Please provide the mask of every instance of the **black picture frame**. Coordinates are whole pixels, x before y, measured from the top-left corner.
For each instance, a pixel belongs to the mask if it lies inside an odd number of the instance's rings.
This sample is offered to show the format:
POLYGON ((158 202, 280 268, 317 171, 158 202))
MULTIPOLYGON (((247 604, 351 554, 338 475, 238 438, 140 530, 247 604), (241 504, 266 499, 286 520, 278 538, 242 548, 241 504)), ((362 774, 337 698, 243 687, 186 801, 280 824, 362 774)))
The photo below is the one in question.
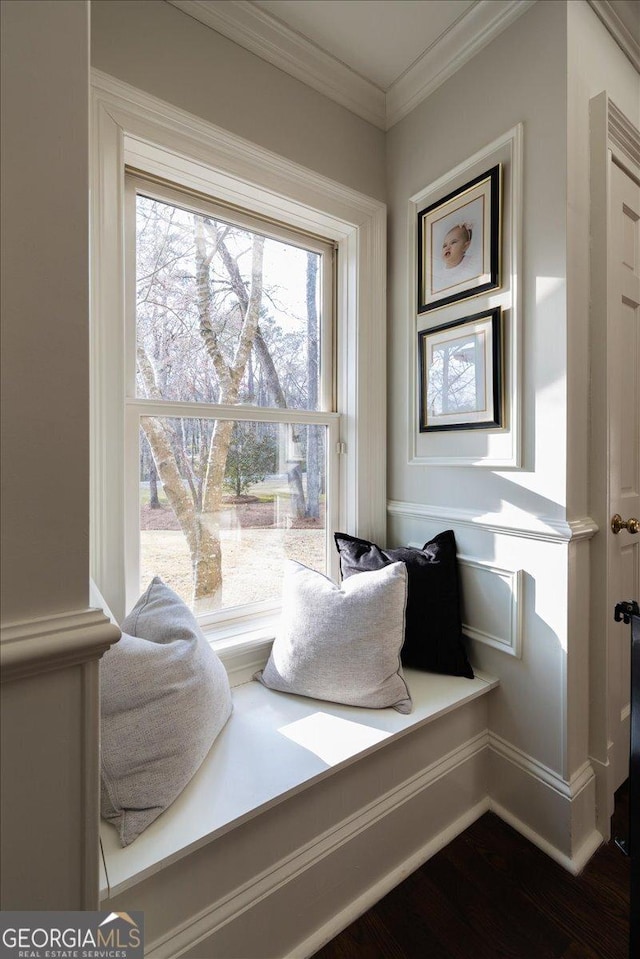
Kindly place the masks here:
POLYGON ((417 217, 418 284, 417 297, 419 314, 477 295, 500 288, 501 202, 502 164, 497 164, 447 195, 419 211, 417 217))
POLYGON ((502 429, 504 424, 503 319, 501 306, 480 312, 418 332, 418 348, 420 367, 419 431, 423 433, 455 430, 502 429))

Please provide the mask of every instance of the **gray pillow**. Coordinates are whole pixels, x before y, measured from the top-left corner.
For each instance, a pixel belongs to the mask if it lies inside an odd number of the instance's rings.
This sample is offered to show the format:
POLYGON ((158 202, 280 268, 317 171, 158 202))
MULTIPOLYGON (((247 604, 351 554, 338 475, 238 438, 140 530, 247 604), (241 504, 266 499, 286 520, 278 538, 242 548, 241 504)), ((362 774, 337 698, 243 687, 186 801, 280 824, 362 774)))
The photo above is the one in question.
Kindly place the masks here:
POLYGON ((104 655, 101 666, 101 814, 118 828, 122 846, 128 845, 174 801, 198 769, 232 711, 231 693, 225 668, 204 637, 193 615, 177 595, 156 576, 122 625, 123 637, 104 655))
POLYGON ((265 669, 253 676, 270 689, 357 706, 379 708, 392 706, 401 713, 411 712, 412 702, 402 672, 399 655, 404 639, 404 621, 406 602, 406 569, 403 563, 395 563, 378 570, 351 577, 338 586, 321 574, 290 560, 285 571, 280 625, 265 669))

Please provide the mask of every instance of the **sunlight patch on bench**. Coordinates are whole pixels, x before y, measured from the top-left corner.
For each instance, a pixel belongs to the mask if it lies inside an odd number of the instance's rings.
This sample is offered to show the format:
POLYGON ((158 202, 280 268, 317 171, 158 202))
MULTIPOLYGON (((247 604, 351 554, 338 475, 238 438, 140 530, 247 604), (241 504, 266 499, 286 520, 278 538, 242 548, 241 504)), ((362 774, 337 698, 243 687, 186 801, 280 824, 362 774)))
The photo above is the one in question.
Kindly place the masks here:
POLYGON ((278 731, 289 739, 312 752, 330 767, 342 762, 389 737, 392 733, 321 712, 317 712, 300 720, 282 727, 278 731))

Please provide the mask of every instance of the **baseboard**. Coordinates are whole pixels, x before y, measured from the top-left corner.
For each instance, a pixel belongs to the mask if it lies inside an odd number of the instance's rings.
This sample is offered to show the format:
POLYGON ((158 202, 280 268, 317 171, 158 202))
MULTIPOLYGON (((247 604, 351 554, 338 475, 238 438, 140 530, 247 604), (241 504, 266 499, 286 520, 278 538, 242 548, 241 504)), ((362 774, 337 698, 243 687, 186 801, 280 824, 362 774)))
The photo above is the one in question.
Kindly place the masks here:
POLYGON ((578 874, 602 842, 603 836, 596 826, 596 778, 591 763, 587 762, 566 781, 554 771, 491 732, 489 738, 489 790, 491 810, 549 856, 574 875, 578 874))
POLYGON ((593 767, 596 779, 596 825, 604 840, 608 841, 611 834, 611 818, 613 814, 615 805, 615 792, 613 784, 613 764, 611 758, 613 744, 609 742, 606 759, 602 761, 592 756, 590 760, 593 767))
POLYGON ((572 857, 567 856, 532 828, 494 800, 490 799, 488 805, 490 811, 494 813, 552 859, 575 876, 579 874, 592 856, 603 842, 603 836, 594 828, 584 840, 572 857))
POLYGON ((286 955, 285 959, 304 959, 314 954, 373 906, 413 872, 421 866, 468 828, 487 811, 491 811, 574 875, 578 875, 603 841, 599 832, 595 831, 587 838, 573 858, 567 857, 498 803, 486 797, 437 836, 430 840, 408 860, 387 874, 307 939, 286 955))
POLYGON ((444 830, 427 842, 408 859, 370 886, 365 892, 327 922, 285 956, 284 959, 304 959, 314 954, 373 906, 405 879, 468 828, 485 813, 490 809, 490 800, 486 797, 452 823, 444 830))
POLYGON ((261 873, 196 915, 191 916, 147 946, 145 955, 154 959, 176 959, 181 956, 197 957, 263 955, 259 951, 268 942, 271 955, 299 958, 310 955, 489 809, 484 776, 488 738, 485 730, 401 784, 261 873))

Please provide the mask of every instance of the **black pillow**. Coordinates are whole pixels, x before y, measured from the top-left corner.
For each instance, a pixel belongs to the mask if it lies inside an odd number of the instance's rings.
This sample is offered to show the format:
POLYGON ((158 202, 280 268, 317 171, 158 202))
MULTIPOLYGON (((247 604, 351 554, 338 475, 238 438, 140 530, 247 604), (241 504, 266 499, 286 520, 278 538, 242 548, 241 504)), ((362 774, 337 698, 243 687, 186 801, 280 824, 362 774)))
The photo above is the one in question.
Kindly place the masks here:
POLYGON ((334 537, 340 556, 342 577, 347 578, 355 573, 379 569, 400 560, 407 565, 408 587, 404 643, 401 653, 403 665, 423 670, 471 678, 475 676, 467 658, 463 643, 455 536, 451 529, 439 534, 420 549, 406 547, 383 549, 368 541, 342 533, 335 533, 334 537))

